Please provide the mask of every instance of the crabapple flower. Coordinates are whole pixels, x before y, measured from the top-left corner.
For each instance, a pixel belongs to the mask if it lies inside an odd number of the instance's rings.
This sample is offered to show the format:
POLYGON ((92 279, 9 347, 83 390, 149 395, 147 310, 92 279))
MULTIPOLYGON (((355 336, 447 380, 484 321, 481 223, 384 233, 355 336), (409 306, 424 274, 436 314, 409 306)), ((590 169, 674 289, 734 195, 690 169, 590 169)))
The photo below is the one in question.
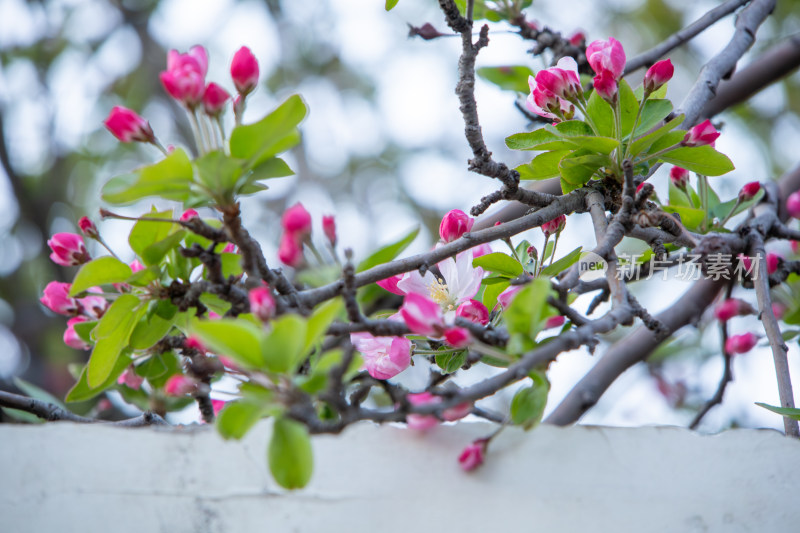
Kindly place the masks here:
POLYGON ((526 106, 531 112, 548 119, 553 120, 557 120, 563 117, 568 119, 572 117, 574 113, 574 107, 567 101, 562 99, 538 86, 533 76, 529 76, 529 80, 530 93, 526 100, 526 106))
POLYGON ((202 100, 205 92, 205 77, 208 66, 208 59, 206 50, 201 46, 194 46, 186 54, 181 54, 174 50, 169 51, 167 57, 167 70, 161 72, 159 77, 167 93, 190 109, 194 109, 202 100))
POLYGON ((787 310, 787 306, 782 303, 778 302, 774 302, 771 307, 774 314, 777 320, 781 320, 787 310))
POLYGON ((689 180, 689 171, 684 168, 676 166, 673 166, 670 170, 670 178, 672 183, 678 188, 682 190, 686 188, 689 180))
POLYGON ((121 106, 114 106, 104 122, 105 127, 121 142, 140 142, 155 143, 155 137, 152 129, 148 122, 134 111, 121 106))
POLYGON ((722 302, 715 308, 714 313, 715 318, 721 322, 725 322, 736 316, 740 316, 752 314, 754 311, 751 305, 739 299, 733 298, 729 298, 722 302))
POLYGON ((221 411, 225 406, 227 402, 223 400, 219 400, 213 399, 211 401, 214 416, 218 416, 221 411))
POLYGON ((590 65, 596 74, 600 75, 605 71, 609 72, 611 76, 615 81, 619 80, 624 71, 626 60, 626 56, 623 47, 620 42, 611 37, 607 40, 598 40, 593 42, 587 46, 586 53, 587 60, 590 65))
POLYGON ((269 321, 275 313, 275 302, 268 288, 264 286, 250 290, 249 295, 250 309, 252 314, 259 318, 263 322, 269 321))
POLYGON ((610 71, 604 70, 593 78, 593 84, 595 89, 599 96, 608 102, 611 103, 615 102, 618 94, 618 84, 617 80, 610 71))
POLYGON ((490 244, 484 243, 470 249, 474 259, 488 254, 493 253, 490 244))
POLYGON ((145 266, 137 259, 133 260, 129 265, 133 273, 135 273, 145 269, 145 266))
POLYGON ((117 380, 117 384, 121 385, 125 385, 134 390, 139 390, 144 380, 144 378, 136 374, 134 368, 130 365, 119 377, 117 380))
POLYGON ((562 214, 554 219, 542 225, 541 228, 544 233, 546 237, 548 237, 554 234, 559 233, 564 229, 566 222, 566 216, 562 214))
POLYGON ((337 238, 335 218, 333 215, 324 215, 322 218, 322 222, 323 232, 328 240, 331 246, 334 248, 337 242, 337 238))
POLYGON ((77 300, 68 295, 72 284, 52 281, 44 289, 40 302, 53 312, 67 316, 73 315, 77 314, 80 308, 77 300))
POLYGON ((237 253, 236 250, 236 246, 232 243, 230 242, 225 245, 221 251, 221 253, 237 253))
POLYGON ((404 274, 399 274, 376 282, 378 286, 394 294, 399 295, 405 295, 406 293, 402 290, 398 288, 398 282, 404 278, 404 274))
POLYGON ((362 354, 367 371, 373 378, 381 380, 390 379, 410 366, 411 356, 411 341, 403 337, 376 337, 366 332, 351 333, 350 339, 355 348, 362 354))
POLYGON ((175 374, 168 379, 164 386, 164 392, 169 396, 183 396, 193 392, 196 388, 196 383, 193 379, 181 374, 175 374))
POLYGON ((474 219, 462 211, 456 209, 449 212, 444 216, 440 224, 439 233, 442 240, 447 243, 451 242, 459 238, 465 233, 470 231, 474 223, 474 219))
POLYGON ((486 325, 489 321, 489 312, 484 304, 474 299, 471 299, 459 305, 455 312, 456 317, 461 317, 481 325, 486 325))
POLYGON ((279 260, 284 264, 295 268, 302 264, 304 258, 303 257, 302 244, 298 242, 294 235, 287 232, 281 238, 278 253, 279 260))
POLYGON ((303 237, 311 232, 312 221, 311 216, 301 203, 297 203, 286 210, 283 215, 281 222, 283 228, 286 232, 303 237))
POLYGON ((574 46, 579 46, 585 42, 586 38, 584 33, 580 30, 577 30, 571 34, 568 39, 569 43, 574 46))
POLYGON ((400 309, 400 313, 404 321, 411 332, 429 337, 437 338, 442 336, 446 328, 442 307, 436 302, 420 294, 412 292, 406 295, 404 302, 400 309))
POLYGON ((488 440, 486 439, 477 439, 469 445, 465 447, 461 454, 459 455, 458 460, 460 466, 463 470, 468 472, 473 470, 483 464, 488 440))
POLYGON ((760 182, 754 181, 746 184, 742 187, 738 195, 738 198, 740 202, 751 200, 758 193, 761 188, 760 182))
POLYGON ((185 222, 193 218, 199 218, 199 215, 197 211, 193 209, 186 209, 181 215, 179 219, 181 222, 185 222))
POLYGON ((187 349, 196 350, 203 353, 207 352, 207 348, 196 336, 190 335, 185 339, 184 343, 184 347, 187 349))
POLYGON ((758 336, 751 332, 738 335, 734 335, 728 338, 725 344, 725 351, 727 355, 740 354, 748 352, 755 346, 758 340, 758 336))
POLYGON ((671 79, 674 74, 674 67, 669 58, 658 62, 651 66, 647 71, 644 78, 643 85, 645 94, 649 94, 657 90, 671 79))
POLYGON ((470 332, 466 328, 455 326, 456 327, 451 327, 445 330, 444 335, 445 342, 449 345, 455 348, 464 348, 472 342, 472 338, 470 332))
POLYGON ((209 82, 205 89, 202 100, 204 110, 206 114, 212 117, 217 117, 223 110, 226 103, 230 98, 230 94, 223 88, 219 85, 213 82, 209 82))
POLYGON ((88 218, 88 217, 84 216, 79 219, 78 224, 80 231, 86 236, 92 238, 98 239, 99 233, 94 223, 88 218))
POLYGON ((63 340, 66 345, 79 350, 88 350, 91 346, 82 339, 77 333, 74 328, 76 324, 89 320, 83 316, 76 316, 68 320, 66 329, 63 335, 63 340))
POLYGON ((681 144, 688 147, 695 147, 713 144, 715 141, 721 134, 715 129, 710 120, 706 119, 705 121, 691 128, 686 134, 681 144))
POLYGON ((249 93, 256 87, 259 76, 259 66, 257 60, 248 47, 242 46, 235 54, 232 60, 230 71, 232 79, 237 90, 240 94, 245 95, 249 93))
POLYGON ((102 318, 109 306, 109 302, 102 296, 98 295, 92 295, 91 292, 100 292, 99 287, 94 287, 88 291, 90 291, 88 296, 77 300, 79 304, 82 313, 92 319, 96 320, 102 318))
POLYGON ((87 250, 82 237, 80 235, 69 233, 55 233, 47 243, 51 250, 50 259, 55 263, 62 266, 74 266, 82 264, 92 260, 87 250))
POLYGON ((550 93, 564 100, 570 101, 578 97, 582 92, 582 87, 580 83, 577 64, 573 57, 563 57, 558 61, 557 66, 541 70, 535 76, 536 85, 542 90, 550 93))
POLYGON ((791 194, 787 199, 786 205, 787 211, 791 217, 796 218, 800 218, 800 190, 791 194))
MULTIPOLYGON (((439 421, 434 415, 407 414, 406 419, 407 424, 410 429, 423 431, 429 429, 438 425, 439 421)), ((441 398, 428 392, 414 393, 406 395, 408 402, 412 405, 421 405, 441 403, 441 398)))
POLYGON ((522 285, 511 285, 501 293, 498 295, 497 300, 500 304, 503 309, 506 309, 510 305, 517 293, 521 291, 525 287, 522 285))
POLYGON ((545 323, 544 329, 554 328, 563 326, 566 321, 566 317, 562 315, 553 316, 548 318, 545 323))
POLYGON ((770 275, 776 272, 780 263, 783 259, 779 254, 773 253, 768 253, 766 256, 767 271, 770 275))
POLYGON ((439 305, 445 313, 454 313, 460 304, 473 298, 478 292, 484 272, 482 268, 472 266, 472 254, 468 251, 459 254, 454 258, 445 259, 437 264, 442 277, 438 278, 428 271, 423 277, 416 270, 403 275, 402 279, 397 282, 397 288, 407 294, 416 293, 431 299, 439 305))

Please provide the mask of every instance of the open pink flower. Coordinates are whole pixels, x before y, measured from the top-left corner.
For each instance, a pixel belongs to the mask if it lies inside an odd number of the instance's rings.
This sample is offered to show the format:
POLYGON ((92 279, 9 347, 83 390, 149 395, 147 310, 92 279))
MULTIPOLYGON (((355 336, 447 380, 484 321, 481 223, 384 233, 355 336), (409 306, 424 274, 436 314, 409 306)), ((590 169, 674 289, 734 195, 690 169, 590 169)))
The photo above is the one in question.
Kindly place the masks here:
POLYGON ((456 258, 448 258, 437 264, 442 278, 438 278, 428 270, 423 277, 417 270, 404 274, 401 280, 397 282, 397 288, 406 293, 416 293, 431 299, 442 307, 445 314, 454 314, 460 304, 473 298, 478 292, 484 272, 482 268, 472 266, 473 257, 470 251, 457 254, 456 258))
POLYGON ((68 320, 66 329, 63 335, 63 340, 66 345, 79 350, 87 350, 91 348, 91 345, 84 341, 77 333, 74 328, 76 324, 89 320, 83 316, 76 316, 68 320))
POLYGON ((377 282, 377 285, 386 290, 394 294, 401 295, 401 296, 406 294, 404 291, 398 288, 398 282, 404 278, 404 274, 399 274, 385 279, 377 282))
POLYGON ((609 72, 614 80, 619 80, 624 71, 626 60, 626 56, 623 47, 620 42, 611 37, 607 40, 598 40, 593 42, 587 46, 586 53, 587 60, 596 74, 600 75, 605 71, 609 72))
POLYGON ((443 241, 449 243, 459 238, 465 233, 470 231, 474 223, 474 219, 460 210, 451 210, 442 219, 439 230, 440 236, 443 241))
POLYGON ((411 341, 403 337, 376 337, 366 332, 351 333, 350 339, 355 348, 362 354, 367 371, 373 378, 383 380, 392 378, 410 366, 411 354, 411 341))
POLYGON ((40 302, 52 311, 56 313, 68 316, 77 314, 80 308, 77 300, 69 296, 71 285, 67 283, 52 281, 44 289, 40 302))
POLYGON ((489 322, 489 312, 485 305, 478 301, 473 299, 467 301, 460 304, 456 310, 456 316, 464 318, 478 324, 485 325, 489 322))
POLYGON ((110 112, 104 123, 107 129, 118 139, 122 142, 144 142, 151 143, 155 141, 155 137, 152 129, 149 123, 134 111, 121 106, 114 106, 110 112))
POLYGON ((647 94, 651 93, 657 90, 671 79, 674 74, 674 67, 669 58, 658 62, 651 66, 646 72, 643 83, 644 92, 647 94))
POLYGON ((205 90, 205 77, 208 66, 208 59, 206 50, 201 46, 194 46, 186 54, 181 54, 174 50, 169 51, 167 57, 167 70, 160 73, 160 80, 168 94, 191 109, 197 106, 202 100, 205 90))
POLYGON ((572 100, 582 93, 582 88, 579 79, 577 64, 573 57, 563 57, 558 62, 556 66, 546 69, 540 70, 536 75, 535 79, 537 86, 543 90, 553 94, 557 97, 568 101, 572 100))
POLYGON ((720 135, 720 133, 715 129, 710 120, 706 119, 706 120, 690 129, 686 134, 681 144, 688 147, 695 147, 713 144, 720 135))
POLYGON ((446 328, 443 312, 441 306, 432 300, 418 293, 409 293, 406 296, 403 304, 400 309, 400 313, 404 321, 411 332, 433 338, 438 338, 442 336, 446 328))
POLYGON ((55 263, 64 266, 74 266, 83 264, 91 260, 82 237, 79 235, 71 233, 56 233, 46 242, 52 251, 49 258, 55 263))

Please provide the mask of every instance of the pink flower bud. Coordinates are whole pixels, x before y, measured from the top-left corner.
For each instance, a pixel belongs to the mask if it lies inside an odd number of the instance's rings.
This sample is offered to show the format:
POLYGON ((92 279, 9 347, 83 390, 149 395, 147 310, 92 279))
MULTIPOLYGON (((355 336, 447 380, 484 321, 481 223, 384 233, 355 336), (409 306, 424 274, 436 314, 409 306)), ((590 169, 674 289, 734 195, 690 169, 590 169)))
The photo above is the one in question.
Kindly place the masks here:
POLYGON ((409 293, 406 296, 403 304, 400 309, 400 313, 407 326, 412 333, 434 338, 441 337, 445 329, 444 318, 441 306, 435 302, 417 293, 409 293))
POLYGON ((74 266, 89 262, 91 258, 87 250, 82 237, 80 235, 69 233, 56 233, 46 242, 52 251, 50 258, 54 263, 64 266, 74 266))
MULTIPOLYGON (((93 319, 100 319, 104 315, 110 304, 102 295, 90 295, 77 300, 82 313, 93 319)), ((95 292, 100 290, 97 286, 89 290, 95 292)))
POLYGON ((268 288, 262 286, 250 290, 249 295, 250 309, 252 314, 259 318, 263 322, 267 322, 274 316, 275 310, 275 302, 268 288))
POLYGON ((122 142, 142 142, 153 143, 155 139, 154 133, 148 122, 132 110, 119 106, 115 106, 110 112, 104 123, 108 130, 118 139, 122 142))
POLYGON ((311 232, 312 222, 311 216, 301 203, 297 203, 284 212, 281 223, 284 230, 289 233, 298 235, 301 239, 311 232))
POLYGON ((223 88, 219 85, 213 82, 209 82, 205 89, 202 100, 204 110, 206 114, 212 117, 217 117, 223 110, 226 103, 230 98, 230 94, 223 88))
POLYGON ((468 472, 474 470, 483 464, 488 442, 487 439, 478 439, 466 447, 464 449, 458 458, 459 465, 463 470, 468 472))
POLYGON ((278 257, 281 262, 286 265, 295 268, 301 265, 304 259, 302 247, 302 244, 297 241, 293 234, 289 233, 284 233, 281 239, 278 252, 278 257))
POLYGON ((467 301, 460 304, 456 310, 456 316, 465 318, 470 321, 478 324, 485 325, 489 322, 489 312, 485 305, 478 301, 473 299, 467 301))
POLYGON ((579 47, 585 42, 586 38, 584 33, 580 30, 577 30, 570 35, 568 39, 569 43, 573 46, 579 47))
POLYGON ((781 320, 787 310, 787 306, 780 302, 775 302, 771 305, 773 313, 777 320, 781 320))
MULTIPOLYGON (((439 420, 435 416, 431 415, 408 414, 406 417, 407 426, 411 429, 423 431, 432 428, 439 424, 439 420)), ((406 395, 408 402, 412 405, 424 405, 441 403, 441 398, 428 392, 414 393, 406 395)))
POLYGON ((646 182, 641 182, 637 187, 635 193, 638 195, 643 188, 646 182))
POLYGON ((669 58, 656 63, 648 69, 645 75, 643 85, 645 94, 651 93, 657 90, 671 79, 674 73, 674 68, 669 58))
POLYGON ((439 231, 441 239, 445 242, 451 242, 459 238, 465 233, 470 231, 475 221, 461 210, 450 210, 443 218, 440 225, 439 231))
POLYGON ((410 366, 411 356, 411 341, 403 337, 375 337, 366 332, 352 333, 350 339, 355 348, 362 354, 367 371, 373 378, 383 380, 392 378, 410 366))
POLYGON ((613 104, 616 100, 618 92, 618 83, 616 78, 612 75, 611 71, 604 71, 593 78, 593 84, 595 89, 599 96, 608 102, 613 104))
POLYGON ((87 321, 88 319, 82 316, 77 316, 69 319, 67 322, 67 327, 63 335, 63 340, 66 345, 79 350, 87 350, 91 348, 90 344, 86 343, 76 332, 74 328, 75 324, 87 321))
POLYGON ((249 48, 242 46, 235 54, 231 63, 231 67, 230 72, 235 86, 238 92, 245 95, 252 91, 256 87, 259 76, 259 66, 255 57, 251 52, 249 48))
POLYGON ((789 195, 786 203, 787 211, 791 217, 796 218, 800 218, 800 191, 797 191, 789 195))
POLYGON ((739 299, 733 298, 729 298, 722 302, 715 308, 714 313, 715 318, 722 322, 725 322, 736 316, 742 316, 751 314, 755 311, 750 304, 739 299))
POLYGON ((554 219, 542 225, 541 228, 544 233, 546 237, 559 233, 564 229, 566 222, 566 215, 560 215, 554 219))
POLYGON ((612 79, 618 81, 624 71, 626 60, 626 56, 623 48, 620 42, 611 37, 607 40, 598 40, 593 42, 587 46, 586 53, 587 60, 594 71, 599 75, 607 71, 612 79))
POLYGON ((565 316, 561 315, 553 316, 548 318, 545 322, 544 329, 554 328, 563 326, 566 320, 565 316))
POLYGON ((447 329, 444 333, 445 342, 449 345, 455 348, 464 348, 473 342, 469 330, 462 327, 452 327, 447 329))
POLYGON ((67 316, 78 314, 79 306, 77 300, 69 296, 69 292, 71 287, 70 283, 64 283, 52 281, 44 289, 40 302, 53 312, 67 316))
POLYGON ((442 418, 446 421, 454 421, 459 420, 465 417, 471 413, 473 409, 473 404, 469 402, 464 402, 453 407, 446 409, 442 413, 442 418))
POLYGON ((117 380, 117 384, 121 385, 125 385, 134 390, 139 390, 144 380, 144 378, 136 374, 134 369, 131 365, 121 374, 117 380))
POLYGON ((720 135, 720 133, 715 129, 710 120, 706 119, 705 121, 695 126, 688 131, 684 137, 682 143, 684 146, 693 147, 713 144, 720 135))
POLYGON ((758 193, 761 188, 760 182, 754 181, 746 184, 742 187, 738 195, 739 201, 742 202, 750 200, 758 193))
POLYGON ((86 236, 92 238, 98 239, 99 233, 94 223, 88 218, 88 217, 84 216, 79 219, 78 224, 80 231, 86 236))
POLYGON ((137 259, 133 260, 129 265, 133 273, 135 273, 145 269, 145 266, 137 259))
POLYGON ((225 406, 227 402, 222 400, 220 400, 212 399, 211 401, 214 414, 215 417, 218 416, 221 411, 225 406))
MULTIPOLYGON (((206 347, 197 337, 191 335, 185 339, 184 343, 184 347, 187 349, 199 351, 204 353, 208 351, 206 347)), ((219 359, 222 360, 222 358, 219 359)))
POLYGON ((207 53, 202 46, 193 46, 187 54, 181 54, 171 49, 167 56, 167 70, 160 73, 160 80, 168 94, 191 109, 197 106, 202 100, 205 90, 205 78, 208 64, 207 53))
POLYGON ((582 93, 582 89, 577 70, 577 64, 573 58, 569 57, 564 57, 559 60, 556 67, 540 70, 535 77, 536 84, 539 89, 565 100, 572 100, 582 93))
POLYGON ((175 374, 168 379, 164 386, 164 392, 169 396, 183 396, 194 392, 196 388, 196 382, 192 379, 182 374, 175 374))
POLYGON ((689 171, 681 167, 673 166, 670 170, 670 178, 672 183, 678 188, 684 191, 689 181, 689 171))
POLYGON ((511 285, 500 294, 497 299, 503 309, 506 309, 512 302, 517 293, 525 287, 522 285, 511 285))
POLYGON ((745 334, 735 335, 728 338, 725 344, 725 351, 727 355, 740 354, 748 352, 755 346, 758 340, 758 336, 750 332, 745 334))
POLYGON ((398 287, 398 282, 404 278, 404 274, 399 274, 383 280, 378 281, 377 285, 386 290, 394 294, 403 296, 407 293, 398 287))
POLYGON ((783 259, 779 254, 773 253, 768 253, 766 256, 767 271, 770 275, 776 272, 778 268, 780 263, 783 259))
POLYGON ((236 246, 232 243, 230 242, 225 245, 221 251, 221 253, 237 253, 236 246))
POLYGON ((181 222, 185 222, 193 218, 199 218, 199 215, 197 211, 193 209, 186 209, 181 215, 179 219, 181 222))
POLYGON ((328 240, 331 246, 335 247, 337 242, 337 238, 335 218, 333 215, 324 215, 322 218, 322 222, 323 232, 328 240))

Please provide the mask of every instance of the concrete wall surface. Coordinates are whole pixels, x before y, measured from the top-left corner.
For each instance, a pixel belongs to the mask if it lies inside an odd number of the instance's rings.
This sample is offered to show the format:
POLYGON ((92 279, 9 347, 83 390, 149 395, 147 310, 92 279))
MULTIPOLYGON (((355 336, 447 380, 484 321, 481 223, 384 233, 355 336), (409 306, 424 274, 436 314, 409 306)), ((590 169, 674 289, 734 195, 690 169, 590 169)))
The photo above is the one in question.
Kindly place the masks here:
POLYGON ((456 461, 461 449, 473 439, 487 434, 493 427, 479 422, 439 427, 423 435, 400 427, 353 426, 339 436, 314 436, 315 470, 311 483, 304 491, 286 492, 278 488, 268 473, 265 456, 270 424, 262 423, 241 442, 223 441, 212 428, 132 429, 62 423, 33 426, 0 425, 0 533, 97 532, 372 532, 659 532, 750 531, 759 532, 800 531, 800 444, 769 430, 736 430, 706 437, 678 428, 539 427, 528 433, 507 429, 491 445, 486 464, 472 473, 461 472, 456 461))

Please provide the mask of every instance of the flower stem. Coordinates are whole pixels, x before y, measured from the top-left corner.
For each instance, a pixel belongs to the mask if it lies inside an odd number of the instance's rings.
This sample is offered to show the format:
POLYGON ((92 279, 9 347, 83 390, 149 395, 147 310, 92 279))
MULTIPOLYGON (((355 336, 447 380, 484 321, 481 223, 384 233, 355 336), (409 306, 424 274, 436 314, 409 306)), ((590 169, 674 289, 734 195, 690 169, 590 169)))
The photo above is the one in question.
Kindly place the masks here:
POLYGON ((668 147, 663 149, 655 153, 651 154, 644 158, 636 161, 636 165, 647 162, 655 158, 657 158, 664 154, 681 147, 681 143, 680 142, 668 147))
MULTIPOLYGON (((626 148, 623 156, 623 160, 628 158, 633 137, 638 126, 641 115, 649 94, 645 94, 639 106, 633 125, 629 141, 626 146, 626 148)), ((621 138, 619 142, 622 142, 621 138)))
POLYGON ((737 199, 734 205, 730 211, 723 219, 719 224, 719 227, 724 227, 725 225, 728 221, 733 215, 734 214, 741 203, 741 199, 737 197, 737 199))

